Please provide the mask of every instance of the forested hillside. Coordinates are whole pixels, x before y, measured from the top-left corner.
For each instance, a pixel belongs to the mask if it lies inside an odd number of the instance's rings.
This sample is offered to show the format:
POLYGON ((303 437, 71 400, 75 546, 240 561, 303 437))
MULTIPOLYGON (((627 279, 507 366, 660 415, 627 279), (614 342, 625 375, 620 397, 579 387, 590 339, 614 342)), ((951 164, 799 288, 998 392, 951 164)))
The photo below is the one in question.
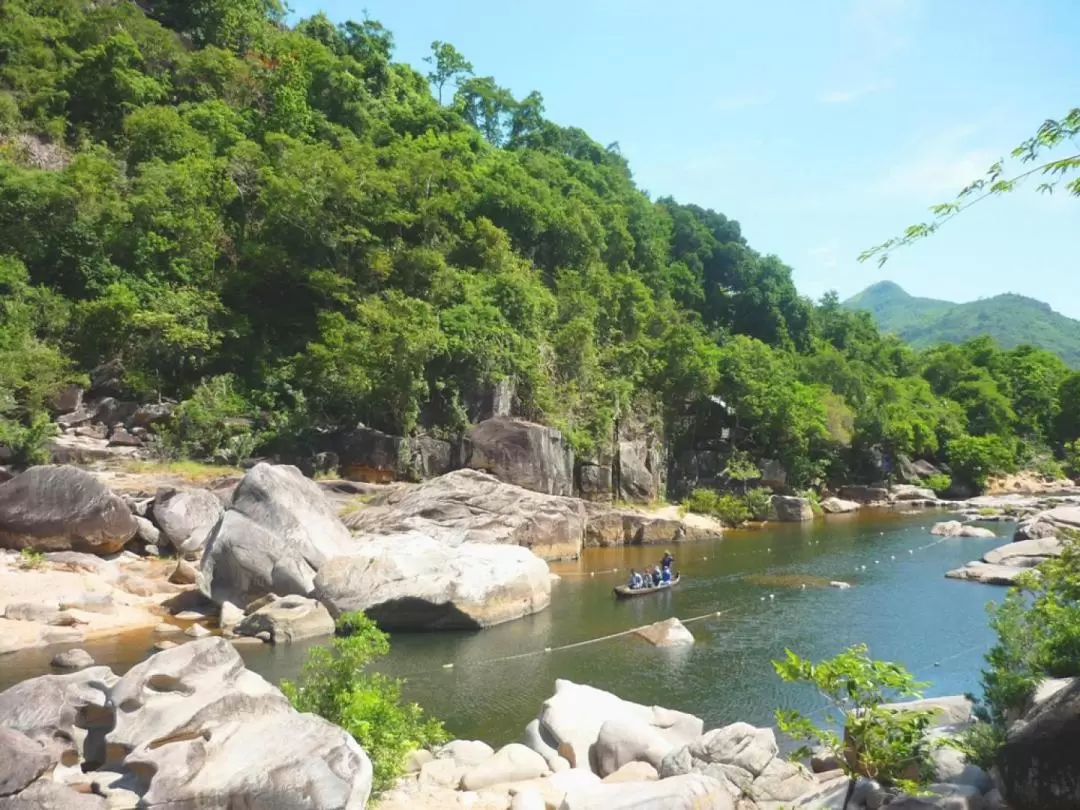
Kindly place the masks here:
POLYGON ((898 285, 891 282, 881 282, 871 286, 844 302, 845 308, 870 312, 881 330, 895 334, 911 345, 922 348, 943 342, 958 343, 987 334, 1005 348, 1032 345, 1054 352, 1074 368, 1080 368, 1080 322, 1053 311, 1048 304, 1021 295, 1005 294, 961 304, 941 300, 911 296, 898 285))
POLYGON ((320 15, 287 27, 277 0, 6 0, 0 7, 0 405, 6 444, 23 452, 41 436, 52 391, 106 360, 120 359, 134 396, 184 401, 160 440, 162 452, 221 457, 282 450, 310 433, 362 422, 390 432, 453 435, 477 418, 479 402, 495 382, 512 381, 516 414, 563 428, 581 459, 605 453, 616 423, 632 419, 664 429, 672 458, 718 436, 715 396, 731 407, 732 440, 740 450, 782 462, 795 484, 877 476, 881 451, 950 463, 955 475, 977 480, 988 469, 1023 463, 1080 436, 1080 378, 1048 351, 1000 351, 985 341, 918 354, 830 295, 816 304, 799 295, 782 260, 755 252, 733 218, 671 199, 651 200, 637 188, 617 145, 601 146, 580 130, 547 121, 539 92, 517 100, 493 78, 477 76, 453 47, 435 42, 430 66, 395 63, 392 34, 373 19, 337 25, 320 15))

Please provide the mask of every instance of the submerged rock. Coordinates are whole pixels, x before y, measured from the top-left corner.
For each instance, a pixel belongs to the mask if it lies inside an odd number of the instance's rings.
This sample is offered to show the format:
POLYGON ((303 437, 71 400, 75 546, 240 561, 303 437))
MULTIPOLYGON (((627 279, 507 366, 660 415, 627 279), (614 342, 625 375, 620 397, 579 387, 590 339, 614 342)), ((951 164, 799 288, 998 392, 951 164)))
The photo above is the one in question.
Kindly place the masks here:
POLYGON ((639 628, 634 633, 654 645, 660 647, 692 646, 695 641, 690 631, 675 617, 639 628))
POLYGON ((481 628, 522 617, 546 608, 550 602, 551 585, 546 564, 527 549, 513 546, 472 543, 450 546, 418 532, 394 536, 367 538, 354 554, 333 559, 322 568, 315 580, 314 595, 336 614, 362 609, 385 629, 438 629, 481 628))
POLYGON ((107 554, 118 552, 135 536, 138 527, 125 502, 89 473, 69 466, 39 466, 30 469, 0 486, 0 547, 19 550, 25 548, 43 551, 71 551, 107 554))
POLYGON ((54 656, 51 661, 51 666, 59 669, 74 670, 79 670, 94 666, 94 661, 90 654, 84 650, 76 648, 59 653, 54 656))

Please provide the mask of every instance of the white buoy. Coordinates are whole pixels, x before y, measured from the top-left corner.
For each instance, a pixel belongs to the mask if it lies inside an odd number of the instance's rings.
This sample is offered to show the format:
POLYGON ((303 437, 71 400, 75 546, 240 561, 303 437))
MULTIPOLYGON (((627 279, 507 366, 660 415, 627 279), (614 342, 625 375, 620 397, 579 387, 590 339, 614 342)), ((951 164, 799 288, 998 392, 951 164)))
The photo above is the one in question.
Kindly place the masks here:
POLYGON ((770 600, 772 600, 776 597, 775 596, 774 594, 770 594, 769 597, 770 600))
POLYGON ((879 536, 884 536, 884 531, 880 531, 879 534, 879 536))
POLYGON ((595 572, 590 572, 590 577, 595 577, 595 572))
POLYGON ((891 555, 890 558, 891 560, 895 561, 896 558, 895 555, 891 555))
POLYGON ((443 665, 444 670, 445 669, 451 669, 455 666, 453 663, 448 663, 443 665))
POLYGON ((880 562, 879 560, 875 560, 874 562, 875 564, 879 564, 880 562))
POLYGON ((765 601, 765 597, 763 596, 761 596, 760 599, 760 601, 765 601))
POLYGON ((909 555, 913 554, 913 550, 911 549, 908 550, 909 555))
POLYGON ((544 650, 545 653, 550 653, 552 649, 551 647, 545 647, 544 650))
POLYGON ((805 590, 807 586, 805 585, 807 584, 803 583, 801 585, 801 589, 805 590))

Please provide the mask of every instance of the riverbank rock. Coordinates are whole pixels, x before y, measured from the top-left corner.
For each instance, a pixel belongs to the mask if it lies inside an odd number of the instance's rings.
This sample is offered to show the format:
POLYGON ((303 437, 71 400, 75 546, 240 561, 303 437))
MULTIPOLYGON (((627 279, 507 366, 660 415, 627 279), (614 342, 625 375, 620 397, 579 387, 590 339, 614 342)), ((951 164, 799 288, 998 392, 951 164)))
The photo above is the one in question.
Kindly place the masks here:
POLYGON ((896 501, 937 501, 937 494, 932 490, 928 488, 911 485, 903 485, 899 484, 893 486, 889 492, 889 499, 896 501))
MULTIPOLYGON (((545 701, 539 716, 539 727, 543 739, 569 761, 572 767, 593 767, 590 757, 592 747, 598 742, 601 729, 609 720, 621 721, 623 729, 632 729, 637 739, 647 739, 653 749, 659 749, 661 742, 671 750, 699 737, 704 724, 701 719, 688 714, 659 707, 648 707, 623 700, 607 692, 559 678, 556 682, 556 694, 545 701)), ((626 763, 620 761, 615 769, 626 763)))
POLYGON ((462 790, 475 791, 495 785, 529 780, 539 778, 550 773, 549 767, 543 757, 520 743, 512 743, 505 746, 491 756, 467 771, 462 777, 460 784, 462 790))
POLYGON ((693 635, 677 618, 673 617, 638 629, 634 632, 639 636, 657 647, 671 647, 692 646, 695 641, 693 635))
POLYGON ((996 536, 990 529, 968 525, 955 520, 951 521, 939 522, 933 526, 930 533, 935 536, 950 537, 985 538, 991 538, 996 536))
POLYGON ((338 434, 335 438, 332 447, 338 458, 341 475, 347 480, 378 484, 385 484, 394 481, 419 481, 445 474, 451 470, 454 454, 450 443, 427 436, 405 437, 388 434, 363 425, 338 434))
POLYGON ((165 541, 182 556, 200 554, 208 535, 222 515, 224 510, 221 500, 211 492, 202 489, 182 490, 160 490, 154 498, 150 507, 150 512, 165 541))
POLYGON ((326 607, 315 600, 296 595, 288 595, 259 608, 239 621, 233 629, 237 635, 256 637, 263 633, 269 634, 270 642, 275 644, 290 643, 306 639, 334 634, 335 623, 326 607))
POLYGON ((228 602, 244 606, 261 597, 270 594, 308 596, 313 589, 316 570, 300 552, 284 538, 266 529, 241 513, 228 510, 210 534, 203 554, 198 580, 199 587, 204 595, 219 605, 228 602))
POLYGON ((821 509, 827 514, 841 514, 854 512, 860 509, 860 504, 855 501, 844 500, 836 497, 832 497, 826 499, 821 502, 821 509))
POLYGON ((49 768, 57 764, 57 760, 50 756, 44 747, 17 730, 0 726, 0 751, 3 755, 0 759, 0 804, 7 797, 21 792, 45 772, 49 768))
POLYGON ((736 803, 722 782, 704 775, 689 774, 653 782, 629 783, 608 783, 571 790, 559 806, 559 810, 735 810, 736 803))
POLYGON ((889 490, 883 487, 879 487, 855 485, 841 486, 838 493, 840 498, 858 502, 863 504, 870 503, 878 503, 888 501, 889 497, 889 490))
POLYGON ((996 763, 1003 795, 1012 810, 1065 810, 1080 807, 1080 776, 1078 772, 1076 752, 1080 746, 1080 680, 1075 680, 1036 706, 1009 729, 1005 744, 1000 751, 996 763))
POLYGON ((1021 521, 1017 524, 1013 537, 1014 542, 1046 538, 1052 538, 1058 536, 1059 530, 1057 525, 1039 516, 1035 516, 1021 521))
POLYGON ((492 474, 500 480, 533 491, 549 495, 568 496, 573 494, 573 453, 559 430, 526 421, 502 417, 496 417, 481 422, 468 431, 466 439, 466 466, 492 474))
POLYGON ((508 621, 542 610, 550 604, 551 584, 546 564, 524 547, 473 543, 450 546, 417 531, 400 535, 364 537, 355 554, 334 559, 323 566, 315 580, 314 595, 336 615, 361 609, 385 629, 477 629, 508 621))
POLYGON ((585 547, 603 547, 644 544, 661 545, 720 537, 723 533, 723 526, 713 518, 695 514, 679 515, 676 507, 669 507, 649 512, 620 509, 601 504, 586 502, 585 507, 587 515, 584 542, 585 547))
POLYGON ((770 519, 782 522, 801 522, 813 520, 814 514, 808 499, 800 497, 791 496, 773 495, 770 501, 770 519))
POLYGON ((138 527, 124 502, 90 474, 73 467, 61 466, 40 466, 32 468, 0 486, 0 547, 19 550, 26 548, 41 551, 72 551, 105 554, 118 552, 135 536, 138 527))
POLYGON ((107 759, 99 765, 130 774, 144 805, 221 808, 243 806, 334 808, 363 808, 370 791, 372 772, 369 758, 343 730, 315 716, 295 712, 280 691, 258 675, 246 669, 240 656, 224 638, 207 638, 162 652, 135 666, 111 688, 111 717, 101 723, 107 730, 107 759))
POLYGON ((339 518, 330 501, 315 482, 303 476, 299 469, 294 466, 259 463, 246 473, 234 492, 229 506, 230 510, 243 515, 266 530, 281 538, 316 570, 326 560, 349 552, 354 545, 348 530, 339 518))
POLYGON ((572 558, 579 556, 584 541, 586 521, 584 502, 578 499, 540 494, 499 480, 491 475, 473 470, 459 470, 413 487, 400 486, 381 494, 367 507, 350 516, 347 525, 358 533, 370 535, 396 535, 416 530, 450 546, 466 542, 521 545, 545 559, 572 558))
POLYGON ((1017 541, 1001 546, 986 553, 980 561, 973 562, 947 573, 945 577, 999 585, 1012 585, 1020 574, 1038 565, 1047 559, 1058 556, 1062 553, 1063 546, 1054 536, 1036 539, 1017 541))

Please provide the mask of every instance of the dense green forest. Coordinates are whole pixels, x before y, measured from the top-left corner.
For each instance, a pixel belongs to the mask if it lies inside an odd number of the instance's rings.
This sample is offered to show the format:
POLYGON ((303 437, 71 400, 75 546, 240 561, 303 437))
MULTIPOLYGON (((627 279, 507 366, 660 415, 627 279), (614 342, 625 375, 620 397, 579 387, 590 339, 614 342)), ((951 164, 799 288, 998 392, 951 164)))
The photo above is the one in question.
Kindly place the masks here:
POLYGON ((1059 457, 1080 433, 1080 378, 1052 353, 1022 346, 1005 352, 983 339, 917 353, 829 295, 815 303, 799 295, 782 260, 753 250, 735 221, 722 214, 639 191, 618 148, 546 119, 540 93, 519 98, 473 69, 452 46, 437 42, 423 70, 393 61, 393 35, 372 19, 336 25, 321 14, 288 27, 275 0, 4 0, 0 15, 0 424, 9 445, 27 444, 43 433, 50 393, 106 360, 122 360, 133 396, 183 401, 161 447, 193 455, 272 451, 312 432, 361 422, 390 432, 453 435, 476 419, 482 394, 501 379, 513 381, 517 414, 563 428, 581 459, 603 452, 615 424, 632 418, 661 426, 674 454, 714 432, 716 396, 732 409, 738 449, 782 462, 796 485, 877 477, 882 452, 945 462, 957 479, 976 483, 992 471, 1059 457))
POLYGON ((1080 368, 1080 322, 1053 311, 1048 304, 1017 294, 1005 294, 961 304, 936 299, 912 296, 894 282, 878 282, 844 302, 846 308, 871 312, 880 330, 896 334, 913 346, 923 348, 943 342, 958 343, 984 335, 992 336, 1004 349, 1024 345, 1034 345, 1057 354, 1072 368, 1080 368))

